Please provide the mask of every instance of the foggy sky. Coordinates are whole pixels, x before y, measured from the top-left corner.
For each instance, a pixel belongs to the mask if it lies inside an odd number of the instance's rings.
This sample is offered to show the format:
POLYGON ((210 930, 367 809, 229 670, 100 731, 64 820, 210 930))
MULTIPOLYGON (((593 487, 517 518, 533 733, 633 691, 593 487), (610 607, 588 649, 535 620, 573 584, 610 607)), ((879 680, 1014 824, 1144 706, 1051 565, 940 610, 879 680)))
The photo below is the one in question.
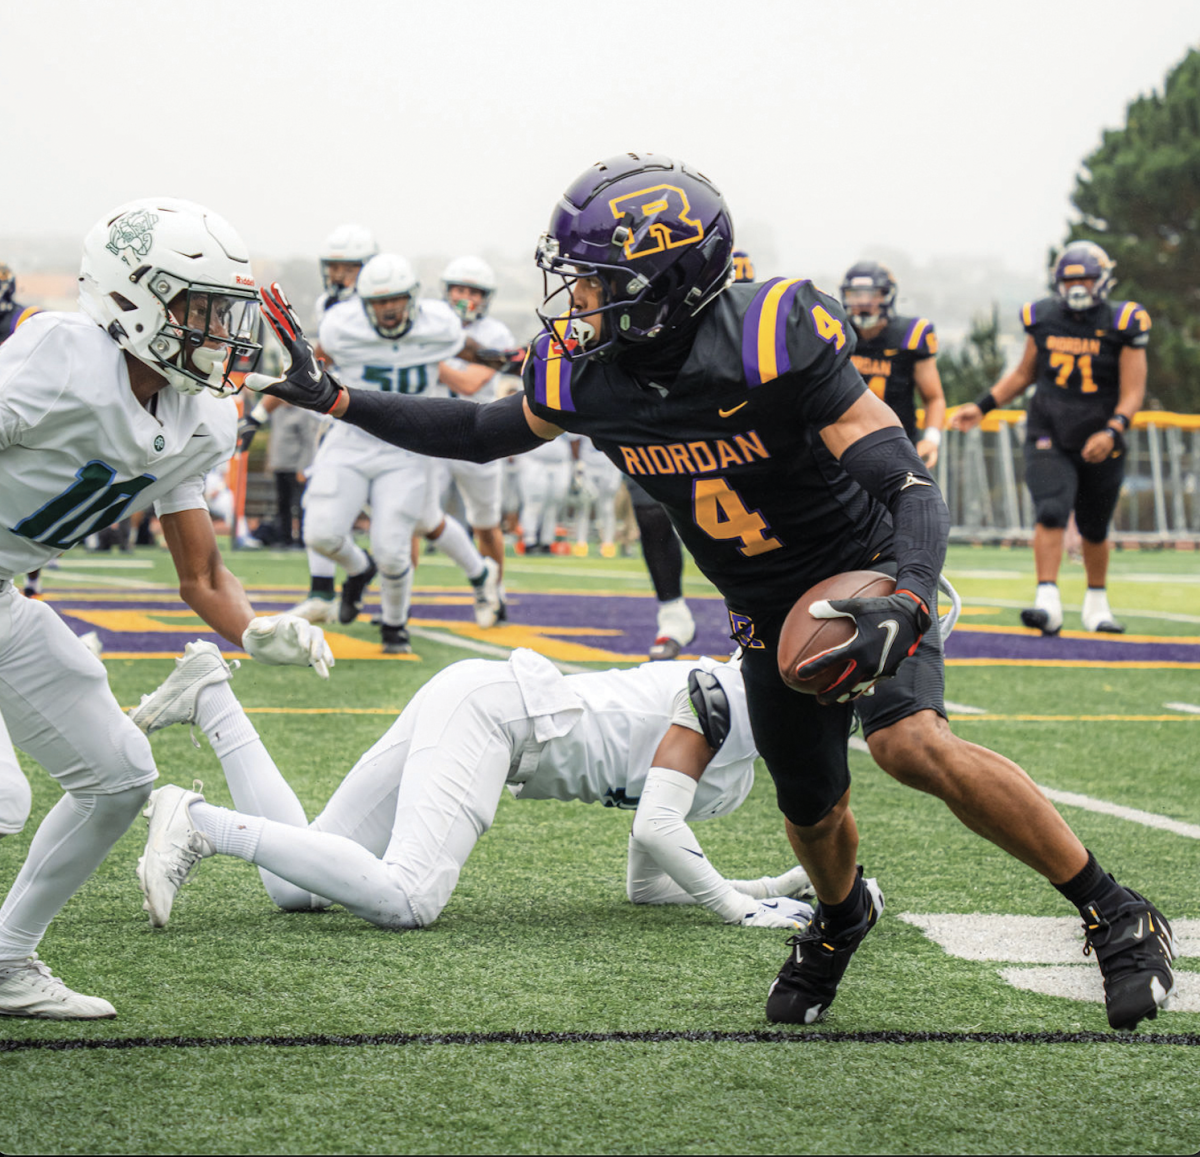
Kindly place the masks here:
POLYGON ((575 175, 594 161, 628 149, 651 149, 687 159, 722 187, 744 245, 761 247, 773 273, 840 269, 881 245, 920 260, 985 257, 1041 280, 1048 246, 1063 238, 1075 171, 1106 128, 1122 125, 1127 101, 1154 88, 1200 37, 1200 4, 1187 0, 1079 4, 942 2, 854 5, 758 0, 454 3, 209 0, 197 5, 40 0, 6 7, 0 29, 0 70, 11 105, 0 134, 0 235, 82 235, 105 210, 136 195, 171 194, 203 202, 229 218, 255 253, 280 257, 311 255, 336 223, 356 220, 373 229, 385 249, 410 254, 470 252, 530 256, 555 200, 575 175))

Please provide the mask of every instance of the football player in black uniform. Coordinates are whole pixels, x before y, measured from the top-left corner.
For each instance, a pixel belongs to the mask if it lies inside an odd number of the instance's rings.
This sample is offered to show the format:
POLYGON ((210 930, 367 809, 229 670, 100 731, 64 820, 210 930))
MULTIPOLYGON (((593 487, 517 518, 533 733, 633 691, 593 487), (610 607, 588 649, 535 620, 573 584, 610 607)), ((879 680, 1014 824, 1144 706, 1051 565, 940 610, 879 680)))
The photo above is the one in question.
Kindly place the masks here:
POLYGON ((282 381, 251 375, 246 383, 350 422, 396 444, 434 455, 482 460, 524 451, 564 429, 586 436, 661 503, 701 570, 725 595, 734 635, 743 648, 743 672, 755 742, 771 772, 790 841, 821 902, 770 990, 766 1015, 775 1022, 812 1023, 828 1009, 851 956, 879 916, 883 896, 856 868, 858 836, 849 804, 848 740, 856 708, 875 761, 902 782, 940 797, 966 825, 1046 876, 1080 910, 1104 977, 1109 1023, 1127 1028, 1156 1013, 1173 988, 1171 930, 1155 907, 1107 875, 1024 771, 1004 757, 955 737, 944 718, 942 649, 933 604, 950 521, 941 496, 893 412, 870 392, 850 361, 855 339, 839 302, 801 278, 732 285, 733 227, 722 196, 707 178, 687 165, 654 154, 623 154, 587 169, 559 200, 536 256, 551 288, 540 314, 546 328, 534 341, 524 372, 525 394, 487 405, 350 390, 319 369, 278 286, 264 294, 264 306, 292 361, 282 381), (793 603, 817 581, 868 566, 897 576, 893 596, 817 604, 818 617, 852 618, 856 634, 806 667, 836 672, 832 686, 819 696, 796 695, 782 682, 775 652, 779 631, 793 603))
POLYGON ((925 465, 932 469, 937 461, 946 406, 944 395, 936 365, 937 339, 933 324, 928 318, 892 316, 897 286, 889 270, 875 261, 862 261, 849 268, 841 286, 841 299, 858 339, 851 359, 873 393, 884 400, 899 417, 905 431, 925 465), (924 429, 918 430, 914 391, 919 394, 924 407, 924 429))
POLYGON ((1028 408, 1026 440, 1026 481, 1036 508, 1034 551, 1038 585, 1034 607, 1020 612, 1023 624, 1056 636, 1064 622, 1057 583, 1066 527, 1072 510, 1080 533, 1087 586, 1081 617, 1086 630, 1119 634, 1125 629, 1114 618, 1107 599, 1108 532, 1124 476, 1126 431, 1142 404, 1145 392, 1150 315, 1137 301, 1107 302, 1115 264, 1098 244, 1082 240, 1065 247, 1051 272, 1055 295, 1022 306, 1021 322, 1028 335, 1021 361, 975 403, 962 407, 955 416, 955 429, 969 429, 994 407, 1005 405, 1031 385, 1036 387, 1028 408))

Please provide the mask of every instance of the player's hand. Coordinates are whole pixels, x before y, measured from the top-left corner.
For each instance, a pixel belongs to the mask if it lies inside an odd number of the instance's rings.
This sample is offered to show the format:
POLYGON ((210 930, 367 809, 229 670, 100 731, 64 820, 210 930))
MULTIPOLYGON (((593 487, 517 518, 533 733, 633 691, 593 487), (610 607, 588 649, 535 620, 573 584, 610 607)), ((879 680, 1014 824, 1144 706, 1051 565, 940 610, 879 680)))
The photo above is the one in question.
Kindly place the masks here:
POLYGON ((273 283, 271 287, 260 289, 264 317, 289 358, 289 366, 285 376, 279 380, 257 373, 248 374, 245 381, 246 388, 279 397, 298 407, 326 414, 332 410, 340 398, 343 387, 333 375, 320 366, 311 345, 304 336, 298 318, 278 283, 273 283))
POLYGON ((743 927, 761 927, 799 931, 806 927, 813 914, 813 907, 806 903, 782 896, 761 900, 748 900, 745 913, 737 923, 743 927))
POLYGON ((869 692, 878 680, 892 677, 904 659, 912 655, 931 622, 930 614, 924 602, 910 592, 901 590, 890 596, 864 599, 820 600, 810 605, 809 614, 818 619, 850 618, 854 621, 856 632, 846 643, 797 668, 796 677, 805 681, 830 668, 837 668, 841 674, 829 688, 817 695, 818 702, 824 705, 847 702, 869 692))
POLYGON ((1106 426, 1105 429, 1091 435, 1085 444, 1081 452, 1082 459, 1091 464, 1095 464, 1105 461, 1116 452, 1124 449, 1124 438, 1114 429, 1106 426))
POLYGON ((251 415, 247 414, 239 419, 237 430, 237 449, 240 454, 248 451, 257 432, 263 424, 251 415))
POLYGON ((329 679, 329 669, 336 661, 321 629, 296 615, 280 614, 253 618, 242 635, 242 647, 254 659, 267 665, 290 665, 311 666, 321 678, 329 679))
POLYGON ((736 890, 755 899, 764 899, 783 896, 795 899, 809 899, 816 895, 808 875, 802 866, 796 864, 794 868, 778 876, 764 876, 754 880, 729 880, 728 883, 736 890))
POLYGON ((922 439, 916 443, 916 452, 926 466, 931 470, 936 466, 939 454, 939 449, 938 445, 926 439, 922 439))
POLYGON ((952 429, 960 431, 967 431, 982 422, 983 414, 979 407, 973 402, 959 406, 950 419, 950 425, 952 429))

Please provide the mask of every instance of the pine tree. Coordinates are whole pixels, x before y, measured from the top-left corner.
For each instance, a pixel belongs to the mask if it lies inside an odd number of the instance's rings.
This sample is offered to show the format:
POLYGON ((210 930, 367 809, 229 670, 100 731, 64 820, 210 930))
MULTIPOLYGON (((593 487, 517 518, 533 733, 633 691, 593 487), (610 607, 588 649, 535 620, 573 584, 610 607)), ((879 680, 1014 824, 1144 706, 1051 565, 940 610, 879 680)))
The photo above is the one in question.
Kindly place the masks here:
POLYGON ((990 316, 979 315, 973 318, 968 342, 958 350, 947 350, 938 357, 938 368, 948 406, 954 406, 973 401, 994 384, 1004 372, 1005 360, 999 346, 1000 325, 997 305, 993 305, 990 316))
POLYGON ((1125 128, 1104 132, 1102 144, 1085 160, 1071 200, 1082 219, 1071 227, 1068 240, 1089 239, 1101 244, 1117 263, 1115 299, 1139 301, 1149 310, 1153 324, 1148 355, 1149 366, 1148 397, 1157 398, 1165 409, 1200 412, 1200 51, 1193 49, 1167 76, 1163 92, 1138 98, 1129 105, 1125 128))

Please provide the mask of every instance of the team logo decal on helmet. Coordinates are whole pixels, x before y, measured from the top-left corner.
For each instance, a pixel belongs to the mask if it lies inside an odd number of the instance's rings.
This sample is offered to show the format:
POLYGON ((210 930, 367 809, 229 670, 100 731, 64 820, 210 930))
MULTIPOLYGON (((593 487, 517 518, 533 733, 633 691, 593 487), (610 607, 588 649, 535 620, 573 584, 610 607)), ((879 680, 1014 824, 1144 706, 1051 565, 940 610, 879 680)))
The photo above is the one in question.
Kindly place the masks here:
POLYGON ((132 258, 143 258, 148 255, 153 244, 153 228, 159 219, 157 214, 148 210, 138 210, 124 215, 113 222, 105 248, 118 257, 127 265, 133 267, 137 264, 132 258))
POLYGON ((698 243, 705 236, 701 221, 689 217, 690 205, 686 192, 678 186, 661 184, 611 199, 609 205, 615 219, 622 220, 629 231, 622 248, 627 259, 646 256, 668 249, 698 243))

